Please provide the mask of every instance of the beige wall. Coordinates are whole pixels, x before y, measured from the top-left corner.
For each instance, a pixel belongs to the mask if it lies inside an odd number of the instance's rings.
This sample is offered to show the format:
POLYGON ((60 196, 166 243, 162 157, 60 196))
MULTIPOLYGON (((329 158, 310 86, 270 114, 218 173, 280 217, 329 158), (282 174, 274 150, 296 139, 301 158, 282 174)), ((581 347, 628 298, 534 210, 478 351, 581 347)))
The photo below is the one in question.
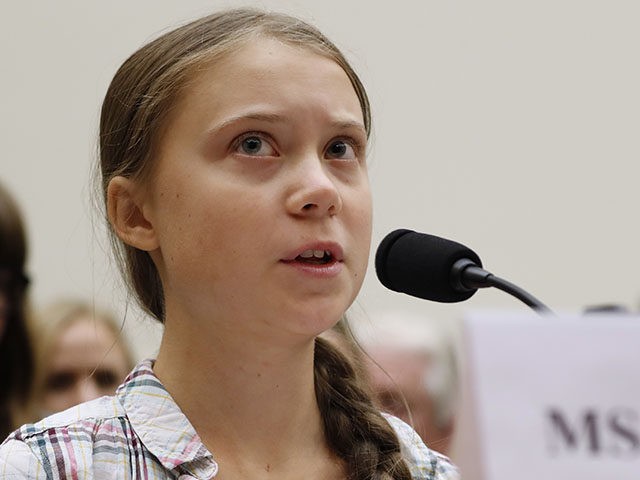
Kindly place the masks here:
MULTIPOLYGON (((277 8, 312 20, 344 49, 361 74, 373 99, 375 127, 370 163, 375 199, 374 247, 388 231, 402 226, 453 238, 476 249, 489 269, 529 290, 556 309, 576 310, 593 303, 618 302, 636 310, 640 296, 639 261, 640 228, 636 211, 640 170, 640 28, 640 4, 633 1, 456 1, 448 0, 377 2, 335 0, 273 1, 249 3, 277 8)), ((117 66, 137 47, 168 26, 223 6, 248 2, 148 0, 76 1, 4 2, 0 19, 1 86, 0 141, 3 149, 0 178, 14 191, 24 208, 31 236, 30 271, 34 280, 34 299, 38 305, 61 295, 79 294, 124 311, 123 295, 115 288, 97 213, 90 203, 89 173, 94 157, 96 124, 101 98, 117 66)), ((436 305, 385 291, 370 270, 360 302, 363 311, 401 307, 450 320, 474 308, 525 308, 500 292, 483 292, 461 305, 436 305)), ((142 355, 152 354, 158 341, 150 323, 136 323, 134 314, 127 322, 142 355)))

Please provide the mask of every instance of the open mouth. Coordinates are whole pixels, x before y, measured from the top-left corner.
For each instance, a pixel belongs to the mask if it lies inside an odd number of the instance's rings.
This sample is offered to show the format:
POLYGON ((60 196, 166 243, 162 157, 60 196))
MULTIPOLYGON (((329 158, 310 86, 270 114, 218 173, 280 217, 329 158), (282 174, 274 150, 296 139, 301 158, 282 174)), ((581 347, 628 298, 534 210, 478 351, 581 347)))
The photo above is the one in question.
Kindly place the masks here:
POLYGON ((318 265, 322 265, 330 263, 334 260, 333 256, 330 251, 326 250, 312 250, 310 249, 303 252, 295 258, 295 261, 308 264, 318 265))

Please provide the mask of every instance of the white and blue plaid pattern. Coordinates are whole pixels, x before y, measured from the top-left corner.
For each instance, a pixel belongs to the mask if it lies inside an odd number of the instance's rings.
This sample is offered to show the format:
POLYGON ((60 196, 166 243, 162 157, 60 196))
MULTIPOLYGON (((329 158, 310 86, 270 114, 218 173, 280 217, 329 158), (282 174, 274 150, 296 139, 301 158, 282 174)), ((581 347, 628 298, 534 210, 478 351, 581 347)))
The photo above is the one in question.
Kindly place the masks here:
MULTIPOLYGON (((25 425, 7 438, 0 448, 0 479, 70 480, 99 479, 142 479, 146 480, 186 478, 208 479, 215 477, 218 467, 214 457, 203 444, 193 427, 152 371, 153 361, 147 360, 136 367, 113 397, 105 397, 73 407, 34 424, 25 425)), ((395 428, 414 479, 425 480, 453 480, 459 478, 457 471, 445 457, 427 448, 414 431, 407 425, 394 417, 386 416, 391 425, 395 428)))

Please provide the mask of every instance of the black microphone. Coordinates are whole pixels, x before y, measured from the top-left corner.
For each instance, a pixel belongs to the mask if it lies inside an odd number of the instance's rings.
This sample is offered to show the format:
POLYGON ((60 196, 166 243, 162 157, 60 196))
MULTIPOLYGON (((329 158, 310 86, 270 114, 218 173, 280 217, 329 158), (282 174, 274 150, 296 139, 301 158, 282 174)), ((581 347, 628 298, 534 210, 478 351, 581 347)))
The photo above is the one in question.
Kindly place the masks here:
POLYGON ((494 287, 512 295, 537 311, 550 313, 549 308, 530 294, 513 284, 483 269, 481 260, 475 252, 463 245, 454 241, 431 235, 403 229, 390 232, 381 242, 376 253, 375 266, 377 275, 382 284, 391 290, 428 300, 447 303, 452 303, 468 300, 479 288, 494 287))

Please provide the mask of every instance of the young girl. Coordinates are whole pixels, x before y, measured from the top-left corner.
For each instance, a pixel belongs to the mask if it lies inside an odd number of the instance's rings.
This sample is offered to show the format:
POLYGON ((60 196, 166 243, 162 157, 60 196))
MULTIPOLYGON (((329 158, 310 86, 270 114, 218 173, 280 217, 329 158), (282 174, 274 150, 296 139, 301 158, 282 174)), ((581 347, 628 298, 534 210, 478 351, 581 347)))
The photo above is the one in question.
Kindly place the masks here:
POLYGON ((408 425, 378 412, 347 358, 318 335, 334 325, 357 296, 365 273, 371 236, 371 203, 365 155, 370 126, 369 104, 362 84, 338 49, 316 29, 292 17, 242 9, 215 14, 169 32, 137 51, 123 64, 110 85, 102 108, 100 142, 102 182, 108 217, 122 255, 125 272, 142 306, 166 326, 157 359, 140 363, 114 396, 87 403, 19 430, 1 447, 0 472, 11 472, 17 478, 58 478, 375 479, 451 479, 458 475, 446 458, 427 449, 408 425))

